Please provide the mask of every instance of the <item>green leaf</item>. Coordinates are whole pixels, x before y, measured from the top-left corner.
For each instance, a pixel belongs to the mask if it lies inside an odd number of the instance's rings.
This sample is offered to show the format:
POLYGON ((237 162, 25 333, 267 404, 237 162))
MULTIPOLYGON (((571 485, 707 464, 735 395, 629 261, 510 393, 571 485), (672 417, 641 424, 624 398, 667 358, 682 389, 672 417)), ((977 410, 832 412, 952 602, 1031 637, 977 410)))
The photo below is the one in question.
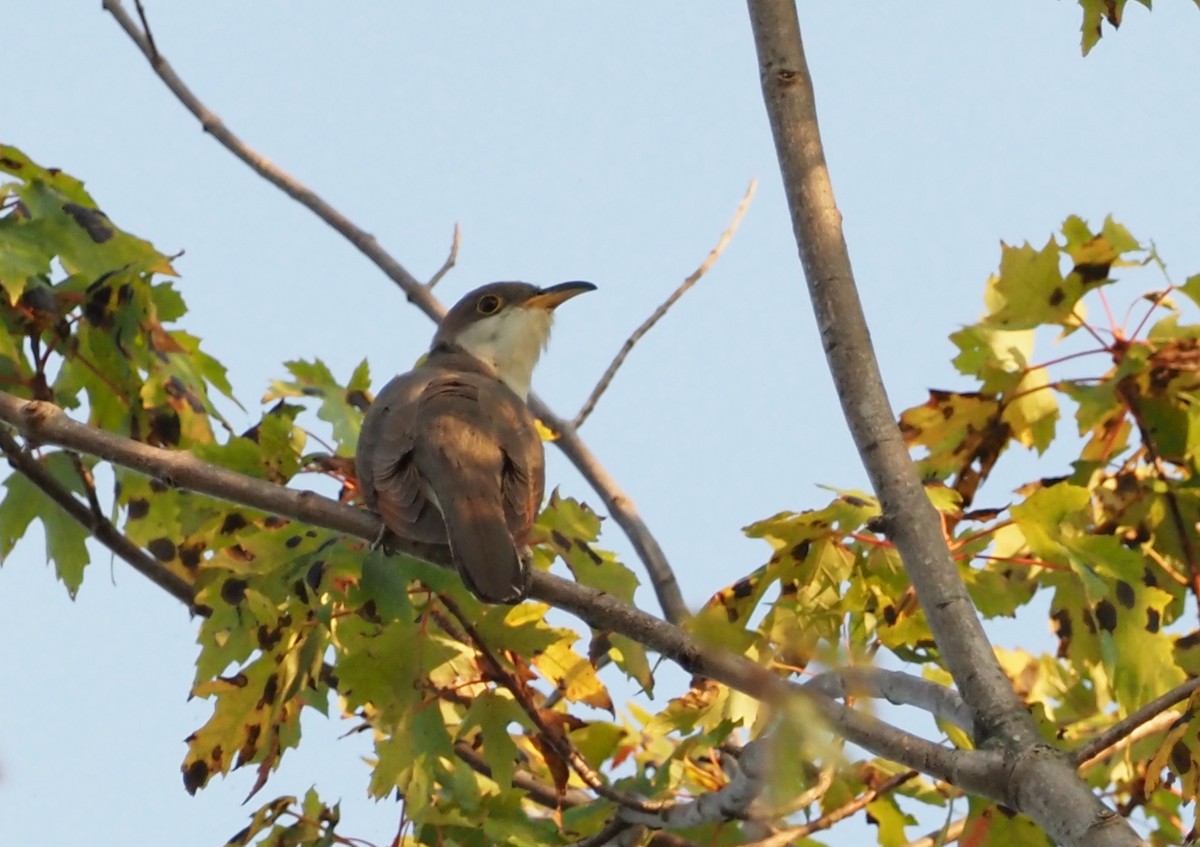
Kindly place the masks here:
POLYGON ((1013 395, 1005 403, 1001 418, 1009 427, 1013 438, 1028 448, 1036 449, 1039 454, 1045 451, 1055 436, 1055 426, 1059 416, 1058 404, 1052 390, 1050 377, 1045 368, 1034 368, 1027 371, 1015 387, 1013 395))
MULTIPOLYGON (((25 476, 14 472, 3 483, 6 493, 0 508, 0 560, 7 557, 35 519, 40 520, 44 528, 47 561, 55 564, 56 573, 74 599, 82 582, 84 569, 90 559, 84 542, 90 533, 25 476)), ((39 457, 38 461, 60 485, 72 493, 83 494, 83 486, 69 455, 60 450, 39 457)))
POLYGON ((503 789, 511 787, 515 764, 521 757, 520 750, 513 741, 508 729, 509 724, 515 723, 529 730, 533 728, 523 710, 511 697, 502 696, 497 691, 484 691, 472 701, 464 716, 458 732, 458 739, 464 740, 471 729, 478 727, 482 735, 483 746, 481 754, 491 770, 493 780, 503 789))
POLYGON ((899 847, 909 842, 905 827, 917 825, 917 819, 901 810, 894 795, 888 794, 872 801, 866 808, 867 821, 878 828, 877 840, 881 847, 899 847))
POLYGON ((1008 330, 1028 329, 1043 324, 1063 323, 1069 319, 1077 302, 1083 293, 1083 285, 1077 280, 1071 284, 1064 278, 1059 267, 1059 247, 1052 237, 1040 251, 1026 243, 1019 248, 1003 244, 999 275, 989 280, 984 302, 989 312, 985 319, 988 324, 1008 330))

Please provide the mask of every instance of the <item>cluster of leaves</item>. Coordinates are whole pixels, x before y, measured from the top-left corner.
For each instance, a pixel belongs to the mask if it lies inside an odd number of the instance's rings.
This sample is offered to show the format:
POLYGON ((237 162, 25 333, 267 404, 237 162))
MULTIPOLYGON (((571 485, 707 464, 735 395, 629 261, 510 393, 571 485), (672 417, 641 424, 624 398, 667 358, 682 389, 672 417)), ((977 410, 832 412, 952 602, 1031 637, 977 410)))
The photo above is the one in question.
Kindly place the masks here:
MULTIPOLYGON (((944 807, 957 797, 954 788, 900 775, 892 762, 852 759, 815 739, 803 715, 770 715, 757 701, 702 678, 655 710, 644 697, 617 709, 600 665, 604 657, 646 695, 654 688, 645 648, 624 635, 556 627, 541 604, 483 607, 446 570, 368 550, 359 542, 210 499, 116 468, 112 494, 97 492, 89 458, 43 448, 35 456, 55 478, 191 587, 201 622, 194 694, 213 701, 212 717, 190 737, 182 771, 188 791, 237 767, 254 766, 257 792, 299 738, 304 708, 326 714, 333 700, 376 744, 367 790, 404 802, 406 844, 556 844, 597 833, 614 811, 603 784, 652 799, 676 799, 717 790, 732 779, 717 748, 768 731, 807 764, 781 768, 761 814, 777 822, 832 816, 885 781, 895 787, 864 806, 884 845, 902 844, 911 834, 913 804, 944 807)), ((984 616, 1037 615, 1034 598, 1047 597, 1058 642, 1054 655, 1004 649, 1003 663, 1052 744, 1071 748, 1200 670, 1200 632, 1188 623, 1200 596, 1196 466, 1200 435, 1200 327, 1184 324, 1175 298, 1200 300, 1200 276, 1146 295, 1136 329, 1093 327, 1084 311, 1084 298, 1103 300, 1113 270, 1158 263, 1124 228, 1108 220, 1098 233, 1074 217, 1043 247, 1004 247, 999 272, 987 283, 985 317, 953 335, 959 372, 976 383, 970 391, 938 391, 900 417, 973 599, 984 616), (1003 455, 1014 445, 1041 453, 1065 442, 1079 449, 1060 477, 1031 481, 1002 507, 974 503, 1003 455), (1049 363, 1033 360, 1034 337, 1048 328, 1082 348, 1049 363), (1062 404, 1071 404, 1080 438, 1058 439, 1062 404), (1064 376, 1060 369, 1104 361, 1099 373, 1064 376)), ((237 435, 213 405, 215 394, 232 399, 224 371, 177 322, 186 313, 168 257, 109 222, 77 181, 0 145, 0 272, 0 373, 9 392, 79 410, 96 426, 284 485, 305 471, 330 476, 353 501, 352 454, 371 382, 364 362, 343 385, 320 361, 287 363, 289 377, 271 385, 258 423, 237 435), (328 446, 313 454, 297 420, 308 408, 329 427, 328 446)), ((940 683, 950 681, 898 557, 879 525, 878 503, 861 492, 838 492, 824 509, 777 515, 746 528, 774 551, 766 564, 712 599, 691 624, 696 633, 786 676, 875 661, 881 649, 940 683)), ((1198 732, 1182 718, 1086 764, 1087 779, 1142 815, 1162 844, 1181 839, 1180 805, 1195 798, 1200 761, 1198 732)), ((601 521, 586 504, 553 494, 533 536, 538 567, 561 563, 578 581, 630 602, 638 581, 612 554, 597 547, 601 521)), ((36 519, 46 528, 48 555, 73 594, 87 565, 86 534, 25 477, 13 474, 0 507, 0 552, 8 553, 36 519)), ((336 832, 339 814, 316 796, 270 800, 231 844, 347 844, 336 832)), ((963 832, 972 844, 1046 843, 1030 823, 973 798, 963 832)), ((702 844, 734 844, 746 838, 738 822, 714 822, 682 834, 702 844)), ((943 728, 953 744, 971 744, 959 730, 943 728)))

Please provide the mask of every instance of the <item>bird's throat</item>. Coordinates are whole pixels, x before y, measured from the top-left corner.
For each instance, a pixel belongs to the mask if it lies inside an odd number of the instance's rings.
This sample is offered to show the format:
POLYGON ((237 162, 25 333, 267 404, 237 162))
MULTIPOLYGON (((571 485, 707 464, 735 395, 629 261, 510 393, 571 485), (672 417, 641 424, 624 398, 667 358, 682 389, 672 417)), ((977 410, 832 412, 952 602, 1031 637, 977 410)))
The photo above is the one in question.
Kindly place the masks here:
POLYGON ((507 308, 494 316, 477 321, 460 332, 455 341, 460 347, 487 366, 516 394, 523 400, 527 399, 530 389, 533 370, 548 340, 552 322, 552 312, 543 308, 507 308))

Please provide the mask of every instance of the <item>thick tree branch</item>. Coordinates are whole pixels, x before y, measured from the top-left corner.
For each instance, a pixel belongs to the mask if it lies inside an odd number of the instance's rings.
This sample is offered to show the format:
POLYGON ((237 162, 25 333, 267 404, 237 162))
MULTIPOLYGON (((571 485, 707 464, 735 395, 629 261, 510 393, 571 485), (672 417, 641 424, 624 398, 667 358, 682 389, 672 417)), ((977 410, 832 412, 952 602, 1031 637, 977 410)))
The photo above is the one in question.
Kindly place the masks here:
POLYGON ((939 516, 927 496, 900 433, 884 387, 861 306, 822 147, 812 81, 805 56, 794 0, 748 0, 765 104, 773 135, 798 247, 826 357, 848 425, 883 510, 885 526, 904 562, 940 651, 964 700, 973 708, 981 743, 999 743, 1014 761, 1009 805, 1032 816, 1059 844, 1128 845, 1141 843, 1128 823, 1116 817, 1074 773, 1071 764, 1042 744, 1033 722, 998 663, 944 540, 939 516))
MULTIPOLYGON (((345 238, 401 289, 409 301, 434 321, 440 320, 446 310, 427 285, 421 283, 368 233, 360 228, 311 189, 284 171, 236 135, 194 94, 157 50, 118 0, 103 0, 103 5, 147 59, 154 71, 185 108, 193 114, 206 132, 263 178, 305 207, 345 238)), ((535 395, 530 395, 529 406, 549 429, 559 435, 555 442, 598 494, 616 523, 627 536, 650 576, 652 585, 667 619, 678 623, 689 615, 667 557, 640 515, 632 499, 617 485, 582 441, 570 422, 557 416, 535 395)))
POLYGON ((633 348, 684 294, 702 278, 722 254, 738 228, 757 189, 758 180, 753 178, 731 221, 705 259, 645 321, 629 336, 597 383, 572 422, 574 428, 579 429, 591 414, 601 396, 608 388, 617 371, 622 365, 633 348))
MULTIPOLYGON (((769 704, 780 704, 789 698, 800 697, 828 722, 829 727, 847 740, 881 756, 990 799, 1015 807, 1018 784, 1011 782, 1011 773, 1037 769, 1036 757, 949 749, 901 730, 785 680, 744 657, 707 647, 681 628, 628 605, 607 594, 540 571, 533 574, 531 596, 573 614, 595 628, 621 633, 680 665, 686 671, 716 680, 769 704)), ((0 418, 19 430, 30 442, 55 444, 106 460, 167 483, 369 541, 377 537, 382 526, 374 514, 327 499, 313 492, 288 489, 203 462, 188 453, 160 449, 72 421, 61 409, 46 402, 24 400, 0 391, 0 418)), ((451 567, 443 547, 398 542, 397 550, 446 567, 451 567)))

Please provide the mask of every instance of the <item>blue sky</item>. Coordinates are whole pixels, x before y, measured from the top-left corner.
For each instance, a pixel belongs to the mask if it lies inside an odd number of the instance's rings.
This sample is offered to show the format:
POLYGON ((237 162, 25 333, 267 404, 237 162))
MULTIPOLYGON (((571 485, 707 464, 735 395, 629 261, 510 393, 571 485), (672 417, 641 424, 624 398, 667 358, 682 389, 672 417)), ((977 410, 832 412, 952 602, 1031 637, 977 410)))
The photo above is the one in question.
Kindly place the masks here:
MULTIPOLYGON (((760 95, 745 7, 735 2, 404 4, 362 0, 351 15, 315 1, 185 4, 145 0, 159 48, 196 93, 242 136, 377 237, 420 279, 442 264, 456 221, 464 231, 458 266, 438 289, 449 300, 490 279, 593 280, 600 290, 564 307, 534 387, 558 412, 572 416, 628 333, 704 258, 754 176, 762 182, 755 202, 722 260, 633 353, 582 433, 655 530, 694 605, 766 559, 765 546, 743 538, 739 527, 780 510, 820 506, 829 496, 815 486, 864 487, 865 478, 844 427, 812 323, 760 95)), ((1081 59, 1075 4, 908 4, 899 15, 883 4, 808 2, 800 10, 830 165, 859 284, 894 405, 921 403, 928 387, 957 387, 947 334, 980 314, 982 285, 997 263, 999 241, 1043 243, 1069 213, 1100 222, 1108 212, 1157 247, 1178 279, 1199 271, 1200 16, 1189 2, 1164 3, 1152 14, 1131 3, 1124 28, 1081 59)), ((254 175, 200 131, 97 2, 10 0, 5 15, 4 141, 81 178, 112 219, 179 259, 190 330, 228 367, 237 395, 256 417, 257 400, 288 358, 319 356, 343 377, 366 355, 377 387, 420 355, 433 330, 386 279, 330 229, 254 175)), ((178 778, 184 738, 207 717, 207 704, 189 701, 195 629, 179 606, 123 566, 99 554, 75 603, 54 580, 35 537, 1 568, 0 833, 9 844, 130 843, 221 844, 244 824, 251 773, 237 773, 191 799, 178 778)), ((364 800, 363 739, 337 740, 346 723, 308 722, 304 741, 261 796, 302 792, 315 781, 327 799, 344 798, 345 833, 387 843, 399 810, 364 800)), ((547 478, 567 493, 598 501, 552 450, 547 478)), ((1015 456, 1006 479, 1062 472, 1015 456)), ((1013 644, 1017 628, 998 626, 997 639, 1013 644)), ((628 550, 614 527, 605 538, 618 550, 628 550)), ((1023 631, 1042 633, 1045 623, 1031 617, 1023 631)))

